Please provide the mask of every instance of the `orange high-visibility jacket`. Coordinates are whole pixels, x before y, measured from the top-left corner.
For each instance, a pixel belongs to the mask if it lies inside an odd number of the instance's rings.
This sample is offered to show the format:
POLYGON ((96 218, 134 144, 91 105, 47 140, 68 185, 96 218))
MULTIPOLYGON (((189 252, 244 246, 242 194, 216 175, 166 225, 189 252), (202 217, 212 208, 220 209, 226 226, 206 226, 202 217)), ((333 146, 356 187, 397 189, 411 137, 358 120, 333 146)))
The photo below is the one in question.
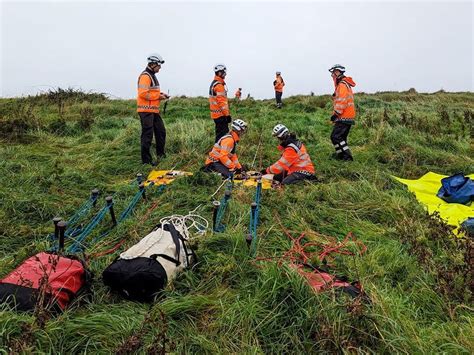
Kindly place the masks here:
POLYGON ((140 75, 138 79, 137 111, 138 112, 148 112, 159 113, 160 97, 160 86, 155 74, 152 70, 147 67, 140 75))
POLYGON ((346 122, 353 123, 356 115, 352 88, 356 85, 351 77, 344 77, 336 84, 335 91, 333 97, 334 114, 338 115, 335 122, 346 122))
POLYGON ((274 87, 275 91, 279 92, 283 92, 283 88, 285 85, 283 78, 281 76, 277 76, 276 80, 274 82, 274 87))
POLYGON ((241 169, 241 165, 239 161, 236 153, 236 149, 239 138, 238 134, 232 130, 230 133, 225 135, 219 139, 217 143, 215 143, 205 162, 206 165, 210 164, 214 162, 220 162, 230 170, 237 169, 241 169))
POLYGON ((290 143, 284 147, 280 145, 277 150, 283 151, 281 158, 267 169, 267 173, 278 174, 283 173, 281 172, 286 171, 288 175, 297 172, 305 172, 309 173, 314 174, 315 170, 312 162, 309 155, 306 150, 305 145, 298 141, 293 141, 295 142, 290 143))
POLYGON ((211 83, 209 90, 209 99, 211 118, 216 119, 221 117, 230 115, 229 110, 227 95, 227 90, 225 82, 223 79, 216 75, 211 83))
POLYGON ((235 97, 238 98, 240 98, 242 93, 240 92, 242 91, 238 90, 235 92, 235 97))

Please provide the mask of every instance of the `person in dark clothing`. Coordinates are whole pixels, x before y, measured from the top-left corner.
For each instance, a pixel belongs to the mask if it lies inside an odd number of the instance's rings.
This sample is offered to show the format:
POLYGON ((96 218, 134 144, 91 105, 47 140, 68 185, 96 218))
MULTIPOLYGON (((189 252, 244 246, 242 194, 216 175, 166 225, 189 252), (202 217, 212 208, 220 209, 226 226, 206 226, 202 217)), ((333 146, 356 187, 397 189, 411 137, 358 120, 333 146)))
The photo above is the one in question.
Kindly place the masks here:
POLYGON ((147 58, 148 64, 144 71, 140 75, 138 81, 137 110, 140 118, 142 130, 141 133, 141 158, 143 164, 157 165, 153 162, 150 150, 154 134, 156 143, 156 153, 158 158, 165 157, 166 132, 164 124, 159 112, 160 100, 169 99, 168 95, 160 91, 160 86, 155 74, 159 72, 164 61, 162 57, 158 54, 152 54, 147 58))
POLYGON ((350 129, 354 125, 356 113, 354 104, 354 100, 352 88, 356 85, 352 78, 344 75, 346 68, 339 64, 337 64, 330 68, 329 70, 334 81, 335 89, 333 96, 333 104, 334 110, 330 120, 335 124, 331 136, 331 140, 336 151, 335 158, 341 160, 352 161, 353 159, 347 140, 350 129))

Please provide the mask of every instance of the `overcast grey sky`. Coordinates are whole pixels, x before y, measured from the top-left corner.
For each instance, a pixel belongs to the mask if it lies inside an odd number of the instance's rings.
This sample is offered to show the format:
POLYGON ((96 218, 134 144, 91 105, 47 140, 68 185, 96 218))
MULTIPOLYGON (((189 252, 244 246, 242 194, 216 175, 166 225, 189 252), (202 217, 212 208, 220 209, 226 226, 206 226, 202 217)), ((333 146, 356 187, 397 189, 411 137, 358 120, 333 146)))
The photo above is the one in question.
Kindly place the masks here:
POLYGON ((130 2, 116 1, 48 2, 44 1, 24 2, 1 0, 1 77, 0 96, 6 97, 30 94, 53 87, 71 87, 108 93, 121 98, 135 98, 137 76, 144 67, 148 53, 159 52, 166 61, 159 75, 161 87, 172 95, 206 96, 213 75, 212 66, 220 61, 228 66, 227 82, 231 96, 237 87, 257 98, 273 97, 274 72, 280 70, 286 82, 285 95, 331 92, 334 88, 327 69, 336 62, 346 66, 348 74, 357 82, 356 91, 406 90, 412 87, 424 92, 436 91, 442 88, 448 91, 473 91, 473 1, 366 2, 271 2, 267 1, 251 2, 130 2))

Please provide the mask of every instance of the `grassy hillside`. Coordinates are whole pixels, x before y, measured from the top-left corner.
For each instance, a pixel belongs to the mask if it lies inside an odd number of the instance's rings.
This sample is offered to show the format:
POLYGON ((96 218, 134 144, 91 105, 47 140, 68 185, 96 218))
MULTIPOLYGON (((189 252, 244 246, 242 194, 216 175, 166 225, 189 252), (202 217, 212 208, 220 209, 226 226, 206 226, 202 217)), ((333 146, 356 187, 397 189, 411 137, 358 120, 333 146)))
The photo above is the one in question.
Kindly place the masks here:
MULTIPOLYGON (((163 299, 151 305, 130 302, 110 293, 100 280, 101 272, 120 252, 88 260, 95 275, 92 298, 79 300, 60 316, 49 318, 13 312, 4 306, 0 308, 0 348, 5 352, 96 353, 159 352, 163 350, 179 353, 297 353, 334 352, 473 353, 474 322, 471 284, 472 280, 466 260, 467 242, 451 236, 449 228, 429 217, 405 187, 391 179, 391 175, 416 179, 430 170, 440 173, 473 172, 474 93, 403 93, 356 94, 359 115, 349 140, 356 161, 347 163, 329 159, 334 150, 329 139, 330 96, 299 96, 285 99, 283 110, 275 110, 273 101, 246 100, 230 107, 234 118, 245 118, 251 128, 239 146, 240 161, 251 165, 261 136, 262 146, 254 167, 270 164, 280 156, 270 132, 275 123, 283 123, 298 134, 307 147, 316 166, 319 182, 263 192, 259 233, 258 256, 279 256, 291 246, 278 221, 295 234, 311 231, 341 239, 351 230, 369 248, 362 257, 337 257, 335 270, 361 282, 373 302, 366 306, 331 291, 317 295, 290 269, 268 262, 254 263, 249 257, 245 239, 254 189, 236 187, 225 220, 228 229, 222 234, 209 234, 201 240, 197 251, 199 263, 194 270, 183 273, 166 291, 163 299)), ((48 247, 53 216, 70 216, 97 186, 104 194, 115 192, 118 212, 137 188, 129 183, 139 171, 147 175, 149 168, 140 163, 139 140, 140 128, 134 101, 110 100, 101 95, 61 91, 30 98, 0 100, 0 226, 0 277, 4 276, 27 257, 48 247)), ((89 248, 88 253, 104 251, 126 236, 125 248, 139 241, 163 216, 186 213, 200 205, 199 213, 211 220, 211 196, 220 183, 220 179, 199 173, 175 182, 161 195, 149 194, 149 201, 139 204, 135 214, 109 236, 89 248), (158 207, 149 211, 154 201, 158 207)), ((196 171, 203 165, 206 151, 212 146, 213 129, 206 98, 174 98, 169 102, 164 119, 168 132, 167 157, 159 167, 196 171)))

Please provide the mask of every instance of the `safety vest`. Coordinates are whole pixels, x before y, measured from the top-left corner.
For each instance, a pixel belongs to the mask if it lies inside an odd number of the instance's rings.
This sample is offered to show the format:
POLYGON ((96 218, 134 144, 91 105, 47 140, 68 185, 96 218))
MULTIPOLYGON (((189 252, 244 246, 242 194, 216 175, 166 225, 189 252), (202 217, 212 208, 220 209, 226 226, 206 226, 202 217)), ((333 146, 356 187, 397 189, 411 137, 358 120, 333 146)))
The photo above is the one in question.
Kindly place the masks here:
POLYGON ((282 146, 278 146, 278 150, 283 150, 283 153, 279 160, 274 164, 270 166, 267 170, 268 173, 279 174, 286 170, 288 175, 295 172, 299 172, 307 174, 314 174, 315 170, 313 164, 307 151, 305 147, 300 141, 295 141, 290 143, 284 147, 282 146))
POLYGON ((277 76, 276 80, 274 82, 274 87, 275 91, 280 92, 284 91, 283 90, 284 85, 285 85, 284 81, 281 76, 277 76))
POLYGON ((236 153, 236 149, 239 138, 238 134, 233 131, 230 133, 225 135, 219 139, 217 143, 215 143, 205 162, 206 165, 216 162, 220 162, 229 169, 241 168, 241 164, 239 163, 238 158, 236 153))
POLYGON ((356 114, 355 110, 353 93, 352 88, 356 85, 352 78, 348 77, 344 77, 337 82, 335 90, 333 97, 334 114, 338 116, 334 122, 344 122, 353 124, 356 114))
POLYGON ((138 79, 137 112, 146 112, 159 113, 160 97, 160 86, 155 74, 152 70, 147 67, 140 75, 138 79))
POLYGON ((209 95, 210 113, 212 119, 216 119, 221 117, 230 115, 229 110, 227 95, 227 90, 226 85, 223 79, 217 76, 216 75, 211 83, 209 90, 209 95))

